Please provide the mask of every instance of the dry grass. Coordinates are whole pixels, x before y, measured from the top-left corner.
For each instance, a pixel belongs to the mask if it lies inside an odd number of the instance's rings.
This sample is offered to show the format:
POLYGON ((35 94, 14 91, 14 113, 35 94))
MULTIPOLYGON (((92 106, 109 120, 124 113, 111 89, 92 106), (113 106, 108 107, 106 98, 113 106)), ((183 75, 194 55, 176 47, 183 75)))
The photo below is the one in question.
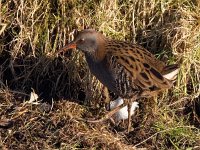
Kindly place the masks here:
POLYGON ((196 0, 176 0, 164 1, 160 0, 142 1, 138 0, 134 1, 108 1, 104 0, 98 1, 92 1, 88 0, 80 1, 70 0, 66 1, 62 0, 57 1, 49 0, 29 0, 31 1, 1 0, 0 5, 0 113, 0 147, 3 149, 60 149, 77 149, 81 148, 90 149, 129 149, 135 146, 150 149, 200 149, 200 102, 199 98, 200 92, 200 61, 200 3, 196 0), (168 64, 179 63, 181 67, 177 82, 174 88, 159 96, 157 100, 140 100, 140 109, 134 117, 133 125, 136 129, 128 135, 117 127, 113 127, 109 122, 99 125, 89 124, 82 121, 78 118, 90 117, 95 115, 101 101, 101 85, 89 72, 83 56, 81 53, 75 51, 67 53, 65 57, 59 58, 54 55, 56 51, 72 39, 71 31, 76 28, 81 29, 86 27, 95 28, 104 32, 104 34, 112 38, 125 40, 140 44, 156 55, 160 59, 168 64), (43 102, 38 105, 30 104, 24 101, 29 100, 29 95, 33 88, 39 96, 39 99, 43 102))

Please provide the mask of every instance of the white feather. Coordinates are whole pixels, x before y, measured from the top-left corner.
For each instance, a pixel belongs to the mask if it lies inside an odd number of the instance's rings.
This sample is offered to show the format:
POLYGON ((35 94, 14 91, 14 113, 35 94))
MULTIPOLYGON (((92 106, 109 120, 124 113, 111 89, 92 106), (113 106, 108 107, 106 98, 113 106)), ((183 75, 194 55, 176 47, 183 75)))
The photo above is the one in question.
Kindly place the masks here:
MULTIPOLYGON (((128 113, 127 106, 124 107, 114 114, 115 120, 116 118, 116 121, 124 120, 128 118, 128 113)), ((124 100, 120 97, 115 100, 110 102, 110 106, 111 110, 112 110, 118 106, 124 103, 124 100)), ((135 113, 135 109, 138 108, 139 108, 138 102, 133 102, 131 108, 131 116, 135 113)))
POLYGON ((177 74, 178 74, 179 70, 180 69, 177 69, 167 74, 163 75, 163 77, 169 80, 174 80, 175 79, 177 74))

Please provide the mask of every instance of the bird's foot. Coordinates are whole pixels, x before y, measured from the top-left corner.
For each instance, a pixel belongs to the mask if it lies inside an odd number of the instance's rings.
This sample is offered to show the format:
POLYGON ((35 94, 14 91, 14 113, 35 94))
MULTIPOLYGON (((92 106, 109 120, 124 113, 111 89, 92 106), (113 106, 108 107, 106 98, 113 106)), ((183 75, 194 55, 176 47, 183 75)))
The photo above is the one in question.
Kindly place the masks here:
POLYGON ((88 119, 85 121, 92 123, 97 123, 102 122, 110 118, 117 112, 122 108, 127 105, 124 103, 122 104, 110 111, 106 114, 104 114, 106 115, 102 117, 102 118, 94 120, 88 119))

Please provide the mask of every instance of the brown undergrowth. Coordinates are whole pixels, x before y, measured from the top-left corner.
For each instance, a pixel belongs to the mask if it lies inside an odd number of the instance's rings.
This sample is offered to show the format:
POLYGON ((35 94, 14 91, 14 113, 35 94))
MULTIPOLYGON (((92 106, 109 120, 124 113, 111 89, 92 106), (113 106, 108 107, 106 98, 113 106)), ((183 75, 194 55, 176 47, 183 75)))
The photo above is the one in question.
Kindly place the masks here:
POLYGON ((56 1, 48 0, 43 0, 39 1, 33 0, 26 0, 22 1, 10 0, 6 1, 2 0, 0 3, 0 128, 0 148, 5 149, 116 149, 144 148, 149 149, 200 149, 200 132, 199 128, 200 120, 200 103, 199 98, 200 90, 200 79, 199 75, 200 71, 200 5, 198 1, 194 1, 187 0, 181 1, 177 0, 165 1, 158 0, 142 1, 138 0, 134 1, 113 1, 97 0, 93 1, 87 0, 81 1, 71 0, 67 1, 61 0, 56 1), (88 69, 82 53, 75 51, 66 52, 65 56, 56 56, 56 51, 71 40, 74 36, 70 33, 75 29, 82 29, 87 27, 95 28, 111 38, 125 40, 142 45, 167 64, 180 63, 180 73, 174 87, 167 92, 159 95, 157 98, 137 100, 140 102, 140 108, 134 117, 133 122, 134 129, 129 135, 123 130, 126 125, 122 124, 115 126, 109 121, 99 124, 90 124, 83 121, 82 118, 96 117, 100 111, 101 99, 101 85, 90 73, 88 69), (40 104, 28 103, 32 91, 39 95, 40 104))

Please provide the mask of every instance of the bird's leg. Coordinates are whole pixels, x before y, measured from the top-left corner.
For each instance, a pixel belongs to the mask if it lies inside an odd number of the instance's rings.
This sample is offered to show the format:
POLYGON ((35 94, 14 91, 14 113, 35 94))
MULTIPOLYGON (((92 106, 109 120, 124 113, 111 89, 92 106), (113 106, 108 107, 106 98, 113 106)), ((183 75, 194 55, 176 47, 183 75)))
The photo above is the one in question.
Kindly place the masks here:
POLYGON ((131 124, 131 112, 132 102, 128 102, 128 107, 127 105, 128 113, 128 127, 127 130, 129 134, 130 131, 132 122, 131 124))
POLYGON ((105 106, 106 110, 110 110, 110 98, 108 88, 105 86, 103 86, 102 91, 103 89, 102 96, 104 100, 103 99, 105 106))
POLYGON ((127 105, 128 117, 128 125, 127 129, 128 133, 130 132, 131 128, 131 123, 132 125, 131 118, 131 112, 132 102, 136 100, 137 99, 136 96, 130 99, 125 99, 125 104, 127 105))

